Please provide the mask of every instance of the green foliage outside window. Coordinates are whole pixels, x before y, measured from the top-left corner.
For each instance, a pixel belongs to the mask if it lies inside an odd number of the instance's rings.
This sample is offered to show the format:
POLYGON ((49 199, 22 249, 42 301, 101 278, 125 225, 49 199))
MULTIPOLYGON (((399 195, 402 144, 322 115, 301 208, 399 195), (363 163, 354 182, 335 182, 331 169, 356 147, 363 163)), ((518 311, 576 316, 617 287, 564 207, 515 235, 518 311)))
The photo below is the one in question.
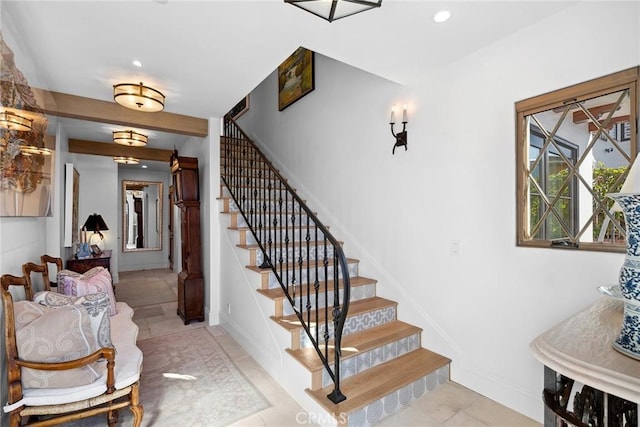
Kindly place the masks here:
MULTIPOLYGON (((611 209, 614 201, 606 196, 609 193, 619 192, 625 179, 619 179, 627 170, 626 166, 612 168, 599 164, 593 171, 593 180, 592 187, 594 193, 599 200, 604 200, 607 209, 611 209)), ((571 196, 570 191, 571 185, 567 185, 562 191, 559 199, 554 206, 554 209, 562 219, 567 227, 571 228, 571 196)), ((548 209, 537 192, 532 191, 530 199, 530 219, 532 226, 538 223, 544 211, 548 209), (543 207, 541 211, 541 202, 543 207)), ((569 174, 568 168, 548 176, 549 191, 547 195, 550 201, 554 199, 569 174)), ((548 230, 546 238, 551 239, 564 238, 566 234, 555 215, 549 213, 546 218, 548 230)), ((597 239, 606 216, 602 209, 599 209, 595 199, 593 205, 594 212, 598 209, 594 217, 593 226, 593 238, 597 239)), ((623 214, 617 211, 614 216, 620 224, 624 224, 623 214)), ((610 234, 613 229, 610 225, 611 229, 605 236, 609 241, 616 238, 610 234)), ((543 238, 539 231, 538 238, 543 238)))
MULTIPOLYGON (((605 201, 607 209, 611 209, 613 205, 614 201, 606 196, 606 194, 619 192, 625 180, 620 178, 627 170, 627 166, 612 168, 605 167, 603 164, 599 164, 593 171, 593 191, 600 199, 605 201)), ((593 227, 593 237, 597 239, 606 216, 604 212, 600 208, 594 218, 593 227)), ((621 224, 625 224, 622 212, 615 212, 615 219, 621 224)), ((615 237, 611 235, 611 231, 607 231, 605 238, 612 241, 615 237)), ((597 206, 594 199, 594 212, 597 206)))

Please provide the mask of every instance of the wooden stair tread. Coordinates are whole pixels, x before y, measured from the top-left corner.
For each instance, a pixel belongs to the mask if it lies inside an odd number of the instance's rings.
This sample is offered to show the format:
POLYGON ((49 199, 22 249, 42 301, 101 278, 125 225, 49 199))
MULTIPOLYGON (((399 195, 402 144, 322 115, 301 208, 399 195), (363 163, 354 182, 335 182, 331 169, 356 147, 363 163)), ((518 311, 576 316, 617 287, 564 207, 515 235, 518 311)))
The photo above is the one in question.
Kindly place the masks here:
MULTIPOLYGON (((353 316, 363 313, 395 305, 397 305, 397 302, 375 296, 361 300, 350 302, 348 314, 347 318, 353 316)), ((292 332, 303 327, 299 323, 298 316, 292 313, 291 315, 281 316, 271 316, 271 319, 287 330, 292 332)), ((320 308, 318 315, 318 322, 324 323, 325 319, 325 308, 320 308)), ((315 321, 315 314, 316 310, 311 310, 311 316, 315 321)), ((328 307, 329 315, 331 316, 332 307, 328 307)))
MULTIPOLYGON (((308 243, 310 247, 316 247, 314 246, 320 247, 326 242, 327 245, 333 245, 328 239, 325 241, 315 241, 311 240, 308 242, 305 240, 299 241, 301 240, 292 240, 287 243, 282 242, 274 245, 274 249, 279 249, 280 246, 296 246, 305 245, 308 243)), ((260 246, 256 243, 252 244, 237 244, 236 247, 243 249, 249 250, 253 250, 260 249, 260 246)), ((344 243, 339 240, 338 244, 342 245, 344 243)))
MULTIPOLYGON (((274 230, 272 229, 279 230, 292 229, 297 230, 306 228, 306 226, 294 225, 296 226, 290 227, 292 226, 286 227, 281 226, 273 227, 272 225, 268 225, 268 226, 262 228, 269 230, 274 230)), ((243 231, 248 232, 251 230, 250 227, 246 226, 230 226, 226 229, 237 231, 243 231)), ((329 226, 325 226, 326 230, 327 229, 331 228, 329 226)))
MULTIPOLYGON (((276 288, 266 289, 257 289, 258 292, 268 298, 274 300, 286 298, 283 290, 280 286, 276 288)), ((378 283, 375 279, 366 278, 366 277, 357 276, 349 278, 351 287, 361 286, 378 283)), ((322 281, 320 284, 319 292, 324 292, 326 285, 329 285, 329 289, 333 289, 333 279, 326 282, 322 281)), ((296 295, 303 294, 301 295, 306 295, 306 291, 307 283, 302 285, 297 285, 296 288, 303 288, 300 290, 296 290, 296 295)), ((313 284, 309 285, 313 288, 313 284)), ((340 284, 340 288, 342 288, 342 284, 340 284)))
MULTIPOLYGON (((398 320, 395 320, 384 324, 355 333, 344 335, 342 339, 342 360, 364 353, 370 350, 414 334, 423 332, 421 328, 398 320)), ((310 371, 320 370, 325 368, 314 347, 307 347, 295 350, 287 349, 286 351, 310 371)), ((329 356, 329 363, 333 363, 335 353, 331 352, 329 356)), ((332 345, 333 339, 328 343, 332 345)))
MULTIPOLYGON (((249 270, 263 274, 267 274, 272 272, 272 268, 262 268, 259 266, 248 265, 246 266, 249 270)), ((311 268, 314 268, 317 264, 319 269, 324 267, 324 266, 321 260, 309 260, 305 265, 305 269, 307 265, 311 268)), ((290 261, 287 265, 283 265, 284 269, 289 269, 298 268, 299 266, 296 261, 292 262, 290 261)), ((359 263, 359 260, 352 258, 346 258, 347 264, 359 263)), ((328 265, 334 265, 333 258, 334 257, 330 257, 328 261, 328 265)))
POLYGON ((342 380, 340 386, 342 392, 348 399, 336 405, 326 397, 333 389, 333 384, 322 389, 314 390, 306 390, 314 399, 336 418, 341 414, 349 414, 377 400, 450 363, 450 359, 426 349, 421 348, 342 380))

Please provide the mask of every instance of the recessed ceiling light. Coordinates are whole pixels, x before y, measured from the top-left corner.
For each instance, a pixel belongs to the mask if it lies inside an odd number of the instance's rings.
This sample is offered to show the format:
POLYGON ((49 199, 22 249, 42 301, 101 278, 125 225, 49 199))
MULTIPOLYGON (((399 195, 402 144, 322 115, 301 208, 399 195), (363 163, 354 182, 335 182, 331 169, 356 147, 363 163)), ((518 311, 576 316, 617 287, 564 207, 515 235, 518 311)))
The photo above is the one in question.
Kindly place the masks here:
POLYGON ((142 65, 141 61, 137 60, 133 60, 132 63, 134 66, 138 67, 142 67, 142 65))
POLYGON ((147 168, 148 166, 143 164, 141 167, 143 168, 147 168))
POLYGON ((438 12, 433 16, 433 20, 438 23, 441 23, 446 21, 451 17, 451 13, 447 10, 443 10, 438 12))

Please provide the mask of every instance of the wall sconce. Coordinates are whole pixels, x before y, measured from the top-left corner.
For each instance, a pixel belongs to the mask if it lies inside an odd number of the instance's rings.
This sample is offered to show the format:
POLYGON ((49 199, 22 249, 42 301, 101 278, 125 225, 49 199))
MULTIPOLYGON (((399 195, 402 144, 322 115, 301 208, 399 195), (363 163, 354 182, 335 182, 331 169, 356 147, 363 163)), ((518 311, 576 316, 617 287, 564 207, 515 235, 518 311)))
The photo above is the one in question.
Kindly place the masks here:
POLYGON ((398 147, 404 146, 406 152, 407 150, 407 137, 406 124, 408 123, 407 118, 407 105, 403 105, 402 124, 402 132, 395 133, 394 129, 395 121, 395 114, 396 106, 394 105, 391 112, 391 117, 390 121, 391 131, 392 134, 396 140, 391 154, 395 154, 395 149, 398 147))

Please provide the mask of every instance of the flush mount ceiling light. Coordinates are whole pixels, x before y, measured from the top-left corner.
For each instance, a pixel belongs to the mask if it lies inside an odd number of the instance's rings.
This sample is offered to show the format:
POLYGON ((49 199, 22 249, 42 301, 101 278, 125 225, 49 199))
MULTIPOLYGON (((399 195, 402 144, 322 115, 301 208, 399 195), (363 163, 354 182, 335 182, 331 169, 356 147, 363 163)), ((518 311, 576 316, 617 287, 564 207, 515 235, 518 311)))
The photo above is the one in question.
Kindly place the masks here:
POLYGON ((117 163, 129 165, 135 165, 139 164, 140 160, 136 158, 132 157, 120 156, 116 156, 112 159, 117 163))
POLYGON ((127 83, 118 84, 113 86, 114 90, 114 101, 123 106, 135 110, 145 112, 158 112, 164 109, 165 96, 159 91, 147 86, 140 82, 139 84, 127 83))
POLYGON ((5 110, 5 111, 0 112, 0 127, 6 129, 18 131, 30 131, 32 128, 32 124, 33 120, 5 110))
POLYGON ((20 149, 23 155, 51 155, 53 154, 53 150, 44 147, 30 146, 22 146, 20 149))
POLYGON ((381 7, 382 0, 283 0, 287 3, 291 4, 309 12, 330 22, 371 9, 381 7))
POLYGON ((147 145, 148 140, 148 136, 131 130, 127 130, 125 131, 113 131, 113 141, 118 144, 138 147, 147 145))

